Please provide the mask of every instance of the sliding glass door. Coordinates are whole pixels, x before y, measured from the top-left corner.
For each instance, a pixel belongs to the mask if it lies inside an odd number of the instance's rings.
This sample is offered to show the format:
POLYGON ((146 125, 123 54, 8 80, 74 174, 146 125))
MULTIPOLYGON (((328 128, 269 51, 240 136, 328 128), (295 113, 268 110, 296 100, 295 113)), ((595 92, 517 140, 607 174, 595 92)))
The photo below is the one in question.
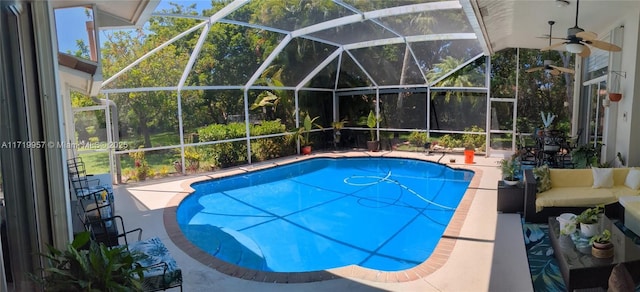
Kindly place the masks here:
POLYGON ((603 102, 607 95, 606 75, 584 83, 582 94, 581 113, 581 123, 583 126, 584 138, 580 137, 584 143, 588 143, 595 146, 601 145, 602 143, 605 115, 603 102))

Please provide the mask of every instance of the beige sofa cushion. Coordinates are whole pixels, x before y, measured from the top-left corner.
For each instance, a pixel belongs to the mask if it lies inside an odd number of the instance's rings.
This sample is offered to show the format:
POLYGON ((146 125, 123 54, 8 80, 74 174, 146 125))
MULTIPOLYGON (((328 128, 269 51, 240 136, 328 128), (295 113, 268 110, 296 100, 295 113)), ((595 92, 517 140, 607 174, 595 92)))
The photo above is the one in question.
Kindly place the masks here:
POLYGON ((625 211, 629 212, 629 214, 630 214, 637 218, 640 218, 640 201, 632 201, 625 204, 625 211))
POLYGON ((630 168, 613 168, 614 174, 614 186, 623 186, 625 185, 625 181, 629 172, 630 168))
POLYGON ((591 188, 593 184, 593 175, 591 169, 550 169, 550 177, 551 181, 552 189, 556 188, 573 187, 586 187, 591 188))
POLYGON ((640 190, 634 190, 624 185, 630 168, 613 168, 613 174, 614 186, 610 188, 593 188, 594 179, 592 169, 550 169, 550 174, 552 189, 536 194, 536 212, 540 211, 545 207, 592 207, 599 204, 609 204, 617 202, 619 197, 628 196, 635 196, 640 195, 640 190))
MULTIPOLYGON (((607 204, 614 203, 618 200, 613 191, 616 187, 609 189, 595 189, 591 188, 591 184, 585 187, 563 187, 553 188, 545 192, 537 194, 536 205, 536 212, 540 211, 545 207, 592 207, 599 204, 607 204)), ((619 192, 624 193, 621 189, 619 192)))
MULTIPOLYGON (((593 185, 593 173, 592 169, 550 169, 550 175, 552 188, 561 187, 587 187, 591 188, 593 185)), ((613 168, 613 172, 614 186, 620 186, 624 185, 629 169, 630 168, 613 168)))
POLYGON ((623 185, 617 185, 610 189, 612 193, 615 197, 619 199, 620 197, 629 196, 635 196, 640 195, 640 190, 634 190, 627 187, 623 185))

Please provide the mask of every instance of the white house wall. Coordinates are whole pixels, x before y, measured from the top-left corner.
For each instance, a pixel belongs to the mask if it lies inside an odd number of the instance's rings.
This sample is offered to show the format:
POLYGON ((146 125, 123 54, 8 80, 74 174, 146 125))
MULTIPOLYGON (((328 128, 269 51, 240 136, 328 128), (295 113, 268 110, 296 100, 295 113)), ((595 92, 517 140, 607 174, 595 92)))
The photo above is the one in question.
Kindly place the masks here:
POLYGON ((640 145, 640 130, 637 125, 640 125, 640 20, 640 11, 634 11, 627 16, 621 19, 620 25, 624 26, 623 34, 622 59, 621 71, 625 73, 627 78, 620 78, 622 99, 617 105, 617 129, 615 137, 615 153, 620 152, 626 160, 626 164, 632 166, 639 166, 640 164, 640 145))

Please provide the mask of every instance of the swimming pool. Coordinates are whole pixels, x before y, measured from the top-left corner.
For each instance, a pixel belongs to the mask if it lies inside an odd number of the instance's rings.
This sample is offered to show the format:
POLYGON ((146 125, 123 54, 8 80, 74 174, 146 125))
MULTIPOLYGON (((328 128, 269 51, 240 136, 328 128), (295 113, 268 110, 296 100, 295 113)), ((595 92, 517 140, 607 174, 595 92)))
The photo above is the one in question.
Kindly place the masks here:
POLYGON ((453 169, 443 165, 419 160, 392 158, 316 158, 264 170, 191 184, 194 192, 182 200, 177 209, 176 218, 181 231, 191 243, 210 254, 224 261, 253 270, 281 272, 297 272, 316 271, 353 265, 384 271, 397 271, 411 268, 425 261, 432 253, 473 177, 473 171, 453 169))

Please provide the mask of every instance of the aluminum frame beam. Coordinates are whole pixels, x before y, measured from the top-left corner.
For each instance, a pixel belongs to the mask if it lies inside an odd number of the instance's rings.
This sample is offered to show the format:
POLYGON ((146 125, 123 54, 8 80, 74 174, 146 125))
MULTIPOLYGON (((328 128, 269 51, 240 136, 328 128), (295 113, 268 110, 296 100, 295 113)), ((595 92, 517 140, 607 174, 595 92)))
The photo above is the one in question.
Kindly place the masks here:
POLYGON ((343 52, 343 48, 338 48, 322 62, 312 71, 296 86, 295 91, 299 90, 314 77, 329 64, 339 56, 343 52))
POLYGON ((387 45, 391 44, 408 43, 420 42, 427 41, 450 40, 468 40, 477 39, 477 36, 473 33, 447 33, 443 34, 437 34, 423 35, 402 37, 382 39, 361 42, 349 44, 344 45, 345 50, 350 50, 363 48, 370 47, 387 45))
POLYGON ((163 48, 178 40, 196 30, 207 24, 207 22, 203 22, 179 34, 157 47, 142 56, 103 82, 101 86, 102 87, 106 86, 118 77, 126 72, 163 48))
POLYGON ((361 14, 356 14, 335 19, 308 26, 304 28, 296 30, 291 33, 293 37, 297 37, 310 34, 328 29, 359 22, 366 20, 370 20, 385 17, 396 16, 406 14, 416 13, 428 11, 458 9, 463 8, 458 1, 445 1, 443 2, 434 2, 400 6, 366 12, 362 12, 361 14))

